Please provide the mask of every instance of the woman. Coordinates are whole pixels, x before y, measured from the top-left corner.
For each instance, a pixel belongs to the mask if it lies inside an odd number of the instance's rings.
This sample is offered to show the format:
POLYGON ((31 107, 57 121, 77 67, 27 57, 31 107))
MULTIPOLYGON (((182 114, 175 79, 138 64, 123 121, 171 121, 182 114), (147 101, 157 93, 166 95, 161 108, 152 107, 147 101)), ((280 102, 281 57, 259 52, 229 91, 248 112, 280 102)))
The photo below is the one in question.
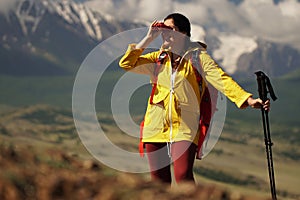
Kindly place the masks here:
POLYGON ((167 183, 171 183, 170 157, 172 159, 174 170, 174 176, 177 183, 184 181, 194 181, 193 172, 193 167, 199 136, 199 106, 202 99, 201 89, 198 83, 193 66, 191 61, 192 53, 196 51, 202 68, 202 76, 208 82, 225 95, 240 108, 245 108, 248 106, 255 108, 262 108, 269 110, 270 105, 269 101, 264 102, 260 99, 254 99, 251 94, 245 91, 229 76, 222 70, 206 52, 206 45, 202 43, 195 43, 190 41, 191 31, 189 19, 178 13, 174 13, 167 16, 164 20, 163 25, 156 21, 152 23, 146 36, 137 44, 131 44, 119 63, 121 68, 138 73, 148 74, 151 78, 152 82, 156 84, 154 92, 149 101, 145 116, 142 142, 144 142, 151 172, 151 176, 153 180, 159 180, 167 183), (144 49, 160 34, 162 35, 163 43, 160 51, 153 52, 142 55, 144 49), (162 65, 159 70, 155 73, 157 58, 161 56, 161 52, 166 52, 162 65), (162 26, 168 29, 157 28, 162 26))

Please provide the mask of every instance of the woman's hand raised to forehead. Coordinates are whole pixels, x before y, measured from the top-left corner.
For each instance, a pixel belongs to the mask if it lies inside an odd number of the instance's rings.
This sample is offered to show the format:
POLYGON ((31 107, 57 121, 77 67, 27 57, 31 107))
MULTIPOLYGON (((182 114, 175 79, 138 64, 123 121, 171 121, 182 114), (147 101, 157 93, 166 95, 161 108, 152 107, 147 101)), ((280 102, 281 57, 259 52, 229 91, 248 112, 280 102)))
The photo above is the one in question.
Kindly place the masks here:
POLYGON ((147 37, 152 39, 153 40, 159 36, 162 32, 162 28, 159 28, 159 24, 162 23, 156 20, 152 22, 149 28, 147 35, 147 37))
POLYGON ((160 22, 156 20, 154 21, 153 21, 149 27, 149 29, 146 36, 136 45, 136 48, 145 48, 156 38, 162 33, 162 28, 159 28, 155 26, 162 22, 160 22))

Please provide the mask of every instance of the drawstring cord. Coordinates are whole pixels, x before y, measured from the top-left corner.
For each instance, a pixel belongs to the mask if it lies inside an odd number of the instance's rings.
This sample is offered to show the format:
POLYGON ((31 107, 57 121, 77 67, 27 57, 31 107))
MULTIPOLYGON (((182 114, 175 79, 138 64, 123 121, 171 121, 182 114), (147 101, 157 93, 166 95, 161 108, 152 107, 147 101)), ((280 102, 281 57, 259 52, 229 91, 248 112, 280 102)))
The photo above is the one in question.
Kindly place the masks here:
POLYGON ((172 158, 171 150, 172 146, 172 141, 168 142, 167 143, 167 149, 169 158, 172 158))
MULTIPOLYGON (((172 66, 170 68, 171 76, 170 83, 171 87, 170 91, 169 108, 169 113, 170 129, 170 134, 169 136, 170 142, 167 142, 168 154, 170 158, 172 157, 171 152, 172 143, 173 129, 172 112, 172 107, 174 91, 175 77, 176 77, 177 69, 173 70, 172 66)), ((171 60, 171 65, 172 65, 172 61, 171 60)))

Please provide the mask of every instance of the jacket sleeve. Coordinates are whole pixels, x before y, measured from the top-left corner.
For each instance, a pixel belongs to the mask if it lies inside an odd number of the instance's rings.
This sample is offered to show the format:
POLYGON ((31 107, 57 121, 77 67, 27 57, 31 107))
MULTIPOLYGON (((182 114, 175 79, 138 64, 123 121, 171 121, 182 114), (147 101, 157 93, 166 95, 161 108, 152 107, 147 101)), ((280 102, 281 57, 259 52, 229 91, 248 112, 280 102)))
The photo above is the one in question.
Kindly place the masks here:
POLYGON ((253 95, 252 94, 247 92, 232 79, 228 74, 224 72, 212 58, 205 52, 201 52, 200 57, 202 68, 203 66, 203 71, 205 79, 213 86, 218 90, 224 94, 228 99, 235 103, 238 108, 244 108, 244 104, 249 97, 253 95))
POLYGON ((149 74, 147 75, 153 74, 154 68, 158 54, 157 52, 147 53, 149 54, 142 55, 144 49, 136 49, 136 45, 134 44, 130 44, 126 52, 120 60, 119 62, 119 66, 125 70, 129 71, 129 70, 135 73, 144 74, 149 74))

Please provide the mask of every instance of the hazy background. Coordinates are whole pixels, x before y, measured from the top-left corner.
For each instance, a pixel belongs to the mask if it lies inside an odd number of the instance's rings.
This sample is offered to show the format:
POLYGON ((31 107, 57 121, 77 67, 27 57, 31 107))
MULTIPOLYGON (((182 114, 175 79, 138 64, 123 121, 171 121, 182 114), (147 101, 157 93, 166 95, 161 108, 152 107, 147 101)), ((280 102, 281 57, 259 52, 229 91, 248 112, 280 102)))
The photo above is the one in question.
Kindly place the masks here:
MULTIPOLYGON (((54 188, 59 188, 63 195, 68 193, 60 183, 54 172, 72 170, 67 173, 73 174, 81 170, 76 163, 77 159, 91 159, 91 155, 83 147, 74 125, 72 109, 72 95, 75 78, 80 66, 92 50, 108 39, 128 31, 147 27, 153 20, 161 20, 172 12, 179 12, 187 16, 192 24, 192 39, 207 42, 208 51, 225 71, 229 73, 247 90, 258 96, 254 71, 264 70, 271 79, 278 100, 272 103, 270 119, 272 133, 276 183, 278 188, 278 193, 282 199, 299 199, 300 149, 299 103, 300 97, 298 92, 300 84, 300 1, 292 0, 212 0, 208 1, 194 0, 187 1, 129 0, 96 0, 92 1, 50 0, 0 0, 0 146, 3 150, 0 158, 0 168, 4 173, 0 177, 7 185, 24 199, 28 195, 36 195, 41 182, 35 175, 46 177, 38 164, 33 174, 29 174, 22 170, 24 166, 31 167, 35 161, 48 166, 54 188), (50 149, 45 159, 38 152, 50 149), (18 159, 24 155, 24 160, 18 166, 18 159), (25 154, 28 149, 35 155, 25 154), (17 152, 18 157, 12 157, 17 152)), ((269 196, 267 169, 260 111, 251 109, 239 110, 228 100, 225 125, 220 139, 212 152, 204 160, 195 162, 195 174, 198 184, 213 184, 239 193, 269 196)), ((117 146, 128 151, 137 152, 138 138, 131 137, 119 129, 111 113, 111 96, 116 83, 124 73, 118 66, 119 56, 107 67, 98 84, 95 100, 95 104, 98 120, 108 138, 117 146)), ((137 89, 130 100, 129 108, 133 119, 138 124, 142 120, 150 90, 150 85, 137 89)), ((128 35, 119 45, 118 52, 125 52, 128 43, 137 42, 143 37, 128 35)), ((103 71, 102 64, 101 56, 92 63, 103 71)), ((100 174, 106 176, 114 176, 117 172, 111 169, 100 174)), ((110 155, 103 146, 99 145, 99 153, 110 155)), ((107 57, 115 53, 107 46, 107 57)), ((148 174, 141 177, 149 181, 148 174)), ((102 190, 112 192, 103 186, 102 190)), ((49 188, 50 193, 57 190, 49 188)), ((139 188, 133 184, 132 189, 139 188)), ((125 98, 119 95, 120 101, 125 98)), ((94 174, 88 180, 93 180, 94 174)))

